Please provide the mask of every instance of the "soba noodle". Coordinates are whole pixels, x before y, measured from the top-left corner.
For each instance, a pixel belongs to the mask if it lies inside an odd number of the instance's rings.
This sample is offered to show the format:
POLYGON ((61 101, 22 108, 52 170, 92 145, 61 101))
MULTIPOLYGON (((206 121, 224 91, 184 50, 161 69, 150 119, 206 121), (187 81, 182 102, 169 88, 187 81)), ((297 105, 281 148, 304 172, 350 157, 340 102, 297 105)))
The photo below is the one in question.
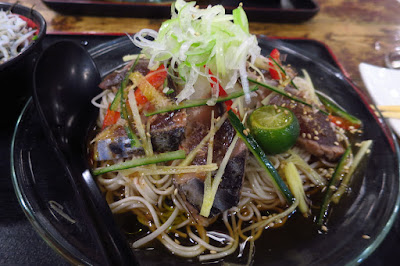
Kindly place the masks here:
MULTIPOLYGON (((219 237, 224 244, 211 242, 210 237, 214 232, 197 224, 188 213, 172 181, 173 175, 179 173, 187 173, 199 171, 198 166, 190 166, 178 167, 180 161, 173 161, 171 165, 167 167, 160 164, 140 167, 103 174, 98 177, 97 182, 104 191, 111 210, 114 214, 118 214, 130 212, 137 216, 138 221, 147 227, 151 233, 133 242, 132 247, 139 248, 147 245, 157 238, 170 252, 183 257, 198 257, 200 261, 218 259, 229 255, 235 252, 240 242, 253 241, 260 237, 263 231, 268 228, 282 225, 297 207, 298 201, 287 207, 284 199, 273 185, 264 169, 258 163, 251 155, 247 161, 244 181, 238 206, 226 211, 220 215, 226 228, 226 233, 219 233, 219 237), (181 241, 182 238, 190 238, 194 244, 189 241, 181 241)), ((306 151, 296 147, 286 153, 268 157, 278 171, 288 160, 291 154, 295 154, 308 164, 312 171, 298 167, 305 190, 326 184, 332 174, 332 164, 321 159, 317 161, 306 151)), ((99 109, 98 127, 101 127, 107 109, 116 95, 110 91, 104 91, 92 101, 99 109)), ((211 172, 216 170, 216 164, 202 166, 201 171, 211 172)), ((144 132, 145 141, 151 145, 144 132)), ((203 142, 208 143, 208 135, 203 142)), ((222 117, 219 122, 224 121, 222 117)))

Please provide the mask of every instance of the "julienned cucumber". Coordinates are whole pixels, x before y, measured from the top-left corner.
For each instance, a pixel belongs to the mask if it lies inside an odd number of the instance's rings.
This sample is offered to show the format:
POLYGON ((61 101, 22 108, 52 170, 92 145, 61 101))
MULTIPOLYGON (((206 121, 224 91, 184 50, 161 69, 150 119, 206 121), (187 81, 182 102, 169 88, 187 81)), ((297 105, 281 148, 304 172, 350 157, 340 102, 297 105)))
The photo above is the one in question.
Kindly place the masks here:
POLYGON ((332 101, 327 98, 320 93, 318 92, 316 92, 317 95, 320 100, 329 111, 333 114, 341 117, 347 120, 353 124, 357 125, 361 125, 362 124, 361 120, 360 120, 357 118, 348 113, 332 101))
MULTIPOLYGON (((284 74, 285 76, 287 75, 285 70, 283 68, 273 57, 269 56, 269 60, 270 58, 276 66, 277 65, 284 74)), ((293 78, 290 82, 295 89, 299 90, 298 88, 293 81, 293 78)))
POLYGON ((347 162, 347 159, 351 153, 351 146, 350 146, 346 149, 345 153, 342 156, 338 164, 337 165, 333 175, 330 180, 329 184, 327 186, 326 193, 323 199, 319 215, 317 220, 317 224, 321 226, 322 225, 327 214, 327 211, 333 195, 340 181, 343 170, 347 162))
POLYGON ((153 164, 163 162, 180 159, 184 159, 186 156, 184 151, 183 150, 179 150, 177 151, 169 152, 158 154, 151 156, 140 158, 134 158, 128 161, 101 168, 98 168, 92 171, 94 175, 98 175, 113 171, 122 170, 131 168, 139 166, 153 164))
MULTIPOLYGON (((164 113, 181 109, 190 108, 194 107, 207 105, 207 102, 214 99, 200 99, 198 100, 188 100, 177 105, 173 105, 153 111, 154 112, 145 113, 145 116, 151 116, 157 114, 164 113)), ((236 98, 240 97, 244 95, 244 91, 238 91, 230 94, 224 97, 220 97, 216 99, 216 102, 223 102, 236 98)), ((249 90, 252 92, 258 90, 258 86, 254 86, 254 87, 249 90)))
POLYGON ((235 129, 240 138, 244 141, 246 145, 253 154, 260 164, 267 172, 272 179, 272 181, 277 189, 278 189, 285 198, 288 204, 292 204, 295 200, 293 195, 282 179, 279 175, 277 171, 268 159, 266 155, 251 134, 249 132, 246 136, 244 132, 246 129, 234 112, 230 109, 228 112, 228 117, 232 125, 235 129))
POLYGON ((307 106, 318 109, 320 112, 326 115, 329 115, 329 113, 322 109, 318 107, 306 102, 303 100, 296 97, 294 97, 290 95, 284 91, 277 88, 273 86, 263 83, 251 78, 248 78, 249 81, 266 88, 273 91, 290 99, 296 102, 298 102, 307 106))
POLYGON ((117 111, 118 111, 118 107, 122 106, 121 105, 121 96, 123 96, 123 92, 125 89, 128 83, 130 74, 132 73, 136 66, 139 60, 140 56, 141 55, 138 55, 135 61, 126 74, 122 82, 121 83, 120 87, 115 96, 113 101, 110 106, 110 110, 117 111))

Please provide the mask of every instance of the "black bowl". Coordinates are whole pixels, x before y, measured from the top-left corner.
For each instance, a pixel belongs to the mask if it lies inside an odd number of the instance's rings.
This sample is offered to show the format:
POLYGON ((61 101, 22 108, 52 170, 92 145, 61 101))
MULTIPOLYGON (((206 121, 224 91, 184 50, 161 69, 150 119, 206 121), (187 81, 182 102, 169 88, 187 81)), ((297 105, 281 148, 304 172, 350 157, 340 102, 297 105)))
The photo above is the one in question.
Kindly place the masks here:
MULTIPOLYGON (((311 54, 296 47, 274 40, 259 36, 259 43, 265 55, 275 48, 288 55, 286 61, 298 70, 306 69, 314 82, 315 87, 330 96, 347 110, 361 119, 366 127, 362 139, 370 139, 374 141, 370 159, 363 169, 354 175, 351 191, 342 198, 340 205, 332 209, 328 225, 329 230, 328 234, 320 234, 306 223, 295 217, 288 220, 284 227, 265 231, 260 239, 256 240, 253 265, 355 265, 360 263, 373 252, 386 236, 398 214, 400 205, 399 168, 399 147, 394 137, 381 116, 377 117, 370 107, 371 100, 362 93, 337 69, 325 62, 319 54, 311 54), (362 235, 368 235, 370 239, 365 239, 362 235)), ((18 199, 35 228, 47 243, 73 263, 98 265, 102 262, 99 258, 94 239, 83 220, 67 178, 41 128, 36 127, 41 122, 31 101, 23 111, 14 134, 11 157, 13 181, 18 199), (74 223, 52 210, 48 202, 56 202, 62 205, 64 212, 76 222, 74 223)), ((124 55, 139 52, 126 36, 100 45, 88 50, 95 61, 101 75, 104 76, 123 65, 122 59, 124 55)), ((147 248, 133 251, 142 265, 217 265, 213 262, 203 263, 194 260, 188 260, 174 256, 162 248, 156 249, 147 248)), ((223 261, 237 264, 246 262, 247 256, 238 258, 236 254, 223 261)), ((82 153, 77 152, 76 157, 81 157, 82 153)), ((119 219, 118 223, 123 223, 123 219, 119 219)))
POLYGON ((5 118, 4 122, 9 123, 15 121, 22 107, 31 94, 32 86, 32 77, 33 67, 38 57, 42 50, 42 42, 46 33, 46 21, 40 13, 31 8, 17 4, 9 3, 0 3, 0 9, 5 11, 9 10, 14 13, 32 20, 38 29, 37 38, 31 42, 27 48, 18 55, 0 65, 0 79, 2 82, 2 86, 7 92, 7 105, 1 105, 0 111, 4 111, 8 114, 5 118))

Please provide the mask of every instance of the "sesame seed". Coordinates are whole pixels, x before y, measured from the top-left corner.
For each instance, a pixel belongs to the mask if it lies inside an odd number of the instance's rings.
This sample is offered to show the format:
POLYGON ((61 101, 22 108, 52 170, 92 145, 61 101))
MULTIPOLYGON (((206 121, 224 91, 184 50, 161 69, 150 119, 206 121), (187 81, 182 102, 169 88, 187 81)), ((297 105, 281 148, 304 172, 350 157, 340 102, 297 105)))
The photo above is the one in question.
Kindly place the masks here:
POLYGON ((216 254, 218 252, 214 250, 210 250, 211 255, 212 254, 216 254))
POLYGON ((307 133, 307 138, 309 139, 313 138, 312 137, 310 133, 307 133))
POLYGON ((284 103, 280 106, 285 107, 286 105, 286 103, 284 103))
POLYGON ((362 238, 367 240, 371 238, 369 235, 362 235, 362 238))
POLYGON ((289 91, 287 94, 288 96, 292 96, 292 95, 289 91))
POLYGON ((269 217, 265 216, 260 217, 263 219, 261 220, 265 220, 269 217))
POLYGON ((317 135, 319 135, 319 132, 316 130, 314 130, 314 134, 317 135))
POLYGON ((274 109, 278 109, 277 105, 275 104, 273 105, 274 109))
POLYGON ((289 114, 288 110, 284 110, 285 115, 286 114, 289 114))
POLYGON ((315 135, 313 139, 315 140, 319 140, 319 137, 316 136, 315 135))
POLYGON ((334 144, 334 145, 339 146, 339 142, 335 141, 334 144))
POLYGON ((369 148, 366 152, 366 154, 370 154, 371 152, 371 150, 369 148))
POLYGON ((295 101, 293 100, 291 100, 291 103, 295 103, 295 101))
POLYGON ((336 190, 336 186, 332 185, 329 187, 331 190, 336 190))
POLYGON ((262 80, 261 77, 258 77, 257 80, 259 82, 263 81, 262 80))
POLYGON ((174 238, 174 242, 179 245, 180 245, 180 244, 179 240, 175 239, 174 238))
POLYGON ((257 208, 261 208, 262 206, 263 205, 259 204, 258 203, 257 208))
POLYGON ((174 191, 174 195, 177 195, 178 194, 178 190, 177 187, 174 191))
POLYGON ((277 109, 277 113, 280 113, 281 111, 281 109, 277 109))
POLYGON ((355 129, 354 126, 349 126, 350 131, 351 130, 355 129))
POLYGON ((360 147, 361 145, 362 144, 358 142, 354 144, 356 145, 354 146, 360 147))
POLYGON ((148 137, 152 137, 151 136, 149 132, 146 132, 146 136, 148 137))
POLYGON ((302 137, 305 138, 306 138, 306 133, 302 133, 302 137))
POLYGON ((329 231, 328 230, 328 229, 324 224, 322 227, 321 225, 321 230, 325 232, 329 231))
POLYGON ((272 227, 276 224, 272 223, 271 223, 267 226, 272 227))
POLYGON ((246 129, 244 129, 243 132, 244 135, 247 136, 248 136, 248 133, 246 129))

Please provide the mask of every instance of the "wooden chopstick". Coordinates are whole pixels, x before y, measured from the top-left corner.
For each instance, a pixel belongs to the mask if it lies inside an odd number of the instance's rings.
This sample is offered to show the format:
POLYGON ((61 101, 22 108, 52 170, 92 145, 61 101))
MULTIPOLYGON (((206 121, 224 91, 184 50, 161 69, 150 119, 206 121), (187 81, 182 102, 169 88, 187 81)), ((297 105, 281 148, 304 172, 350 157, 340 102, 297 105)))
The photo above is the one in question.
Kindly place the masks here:
MULTIPOLYGON (((389 118, 400 119, 400 106, 398 105, 378 105, 377 107, 385 118, 389 118)), ((375 110, 376 110, 374 106, 372 104, 371 107, 375 110)), ((377 111, 376 114, 378 115, 377 111)))
POLYGON ((383 111, 382 114, 385 118, 391 118, 400 119, 400 112, 395 112, 383 111))
POLYGON ((377 106, 380 111, 385 112, 385 111, 392 112, 400 112, 400 105, 379 105, 377 106))

